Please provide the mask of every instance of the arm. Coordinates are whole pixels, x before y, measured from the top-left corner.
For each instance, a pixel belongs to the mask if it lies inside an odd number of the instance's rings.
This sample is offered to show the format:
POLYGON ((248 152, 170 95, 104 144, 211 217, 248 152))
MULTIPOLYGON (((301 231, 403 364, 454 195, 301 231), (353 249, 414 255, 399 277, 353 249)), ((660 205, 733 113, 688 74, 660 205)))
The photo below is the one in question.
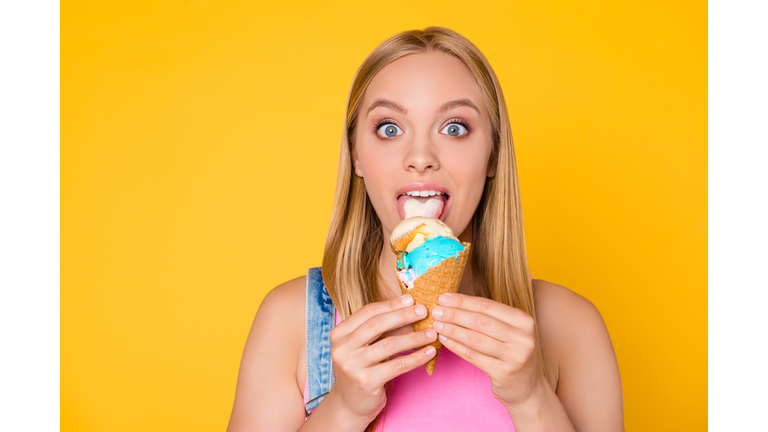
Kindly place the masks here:
POLYGON ((410 354, 388 360, 394 354, 433 342, 437 336, 433 330, 413 332, 408 325, 423 318, 427 311, 423 305, 413 305, 413 297, 407 296, 367 305, 347 318, 332 330, 330 336, 336 380, 336 384, 305 422, 303 397, 297 381, 298 359, 304 343, 304 324, 305 278, 301 277, 282 285, 269 293, 260 306, 247 341, 239 373, 234 405, 228 432, 249 431, 317 431, 362 432, 382 409, 386 400, 383 388, 385 383, 395 377, 425 364, 435 353, 433 347, 422 348, 410 354))
POLYGON ((261 303, 245 346, 238 379, 235 401, 227 432, 252 431, 270 431, 283 432, 332 430, 342 432, 363 431, 367 425, 346 410, 344 404, 339 404, 338 398, 333 390, 313 412, 305 423, 303 396, 297 382, 298 357, 304 343, 305 288, 306 278, 302 277, 288 282, 272 290, 261 303))
POLYGON ((296 432, 304 421, 303 399, 301 391, 298 387, 296 374, 299 355, 304 339, 304 277, 293 280, 279 286, 271 291, 262 302, 258 310, 245 346, 239 372, 234 404, 227 432, 256 431, 296 432))
POLYGON ((440 307, 433 310, 436 321, 433 327, 441 334, 440 338, 448 348, 489 375, 494 396, 507 408, 518 431, 623 431, 621 388, 616 360, 607 330, 597 309, 588 300, 562 287, 539 280, 536 285, 535 300, 540 333, 547 364, 554 365, 559 377, 553 388, 542 373, 535 350, 533 319, 521 310, 485 298, 453 294, 440 297, 440 307))
POLYGON ((581 432, 600 431, 624 431, 622 388, 617 361, 607 328, 599 311, 589 300, 561 286, 543 281, 536 281, 536 303, 540 332, 545 348, 545 355, 556 361, 559 377, 556 387, 556 395, 576 430, 581 432))

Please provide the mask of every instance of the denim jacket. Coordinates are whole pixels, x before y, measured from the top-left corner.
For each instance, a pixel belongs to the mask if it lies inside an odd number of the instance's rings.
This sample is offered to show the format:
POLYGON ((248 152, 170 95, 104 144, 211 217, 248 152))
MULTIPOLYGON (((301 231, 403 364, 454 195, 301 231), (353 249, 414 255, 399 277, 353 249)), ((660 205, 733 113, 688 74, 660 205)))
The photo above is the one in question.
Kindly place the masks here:
POLYGON ((331 356, 330 331, 335 325, 336 309, 327 291, 322 278, 321 267, 309 268, 307 273, 305 319, 306 366, 307 370, 308 401, 305 406, 305 414, 307 418, 325 397, 334 385, 335 381, 331 356))

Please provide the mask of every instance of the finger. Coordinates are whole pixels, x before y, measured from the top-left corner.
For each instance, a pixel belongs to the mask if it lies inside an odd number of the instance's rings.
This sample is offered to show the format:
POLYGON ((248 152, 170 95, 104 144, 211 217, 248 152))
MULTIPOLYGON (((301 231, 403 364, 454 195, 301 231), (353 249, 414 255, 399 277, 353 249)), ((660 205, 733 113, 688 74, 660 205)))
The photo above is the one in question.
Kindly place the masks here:
POLYGON ((398 353, 424 346, 437 340, 437 332, 431 328, 426 330, 398 336, 387 337, 366 348, 364 353, 365 363, 366 366, 377 364, 385 360, 398 353))
POLYGON ((388 312, 395 311, 413 305, 414 301, 413 297, 409 294, 408 294, 386 301, 370 303, 355 312, 335 326, 332 332, 337 340, 343 339, 362 324, 373 316, 388 312))
POLYGON ((492 375, 492 371, 496 370, 495 368, 502 366, 500 360, 481 353, 457 341, 441 334, 437 337, 445 347, 466 361, 474 365, 487 374, 492 375))
POLYGON ((423 319, 427 316, 427 308, 423 305, 416 305, 385 313, 373 316, 361 325, 350 334, 347 340, 350 345, 354 347, 361 347, 369 344, 386 332, 423 319))
POLYGON ((453 324, 437 321, 433 323, 433 327, 440 335, 456 342, 480 354, 498 359, 502 359, 506 349, 506 344, 496 339, 476 331, 467 329, 453 324))
POLYGON ((428 346, 413 353, 397 357, 373 367, 374 373, 381 380, 382 384, 387 382, 402 374, 410 371, 418 367, 422 367, 431 359, 435 356, 436 351, 433 346, 428 346))
POLYGON ((509 324, 494 317, 483 313, 470 311, 470 310, 440 306, 436 306, 432 311, 432 317, 436 320, 446 323, 452 323, 468 329, 482 333, 502 342, 509 342, 509 334, 513 331, 514 327, 509 324))
POLYGON ((414 331, 412 325, 407 324, 407 325, 402 326, 386 332, 373 341, 374 342, 381 340, 387 337, 413 333, 414 331))
POLYGON ((511 325, 525 329, 529 328, 533 329, 533 320, 528 314, 521 310, 511 306, 482 297, 476 296, 472 296, 456 293, 447 293, 441 295, 438 300, 440 305, 445 306, 458 308, 486 314, 511 325))

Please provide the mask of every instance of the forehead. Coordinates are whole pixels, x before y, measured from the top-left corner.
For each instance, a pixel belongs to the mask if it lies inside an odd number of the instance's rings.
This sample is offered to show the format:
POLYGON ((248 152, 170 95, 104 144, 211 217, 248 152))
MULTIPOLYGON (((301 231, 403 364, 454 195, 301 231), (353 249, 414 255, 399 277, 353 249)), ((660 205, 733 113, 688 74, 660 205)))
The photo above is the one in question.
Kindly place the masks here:
POLYGON ((479 87, 470 71, 462 61, 450 55, 440 52, 411 54, 394 61, 378 72, 369 85, 363 100, 364 109, 377 99, 381 98, 393 100, 410 111, 426 110, 433 111, 443 103, 452 100, 466 98, 470 100, 485 114, 485 109, 479 87))

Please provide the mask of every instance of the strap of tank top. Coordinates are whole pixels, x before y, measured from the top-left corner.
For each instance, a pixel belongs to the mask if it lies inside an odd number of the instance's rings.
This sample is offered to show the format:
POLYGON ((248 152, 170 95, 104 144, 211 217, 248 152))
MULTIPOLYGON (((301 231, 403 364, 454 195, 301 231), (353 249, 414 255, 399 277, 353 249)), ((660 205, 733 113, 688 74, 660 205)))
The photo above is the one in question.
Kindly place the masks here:
POLYGON ((306 321, 305 331, 308 401, 305 406, 305 413, 307 417, 319 404, 323 400, 335 383, 331 355, 330 332, 335 323, 335 307, 325 287, 320 267, 308 269, 307 278, 306 307, 305 313, 306 321))

